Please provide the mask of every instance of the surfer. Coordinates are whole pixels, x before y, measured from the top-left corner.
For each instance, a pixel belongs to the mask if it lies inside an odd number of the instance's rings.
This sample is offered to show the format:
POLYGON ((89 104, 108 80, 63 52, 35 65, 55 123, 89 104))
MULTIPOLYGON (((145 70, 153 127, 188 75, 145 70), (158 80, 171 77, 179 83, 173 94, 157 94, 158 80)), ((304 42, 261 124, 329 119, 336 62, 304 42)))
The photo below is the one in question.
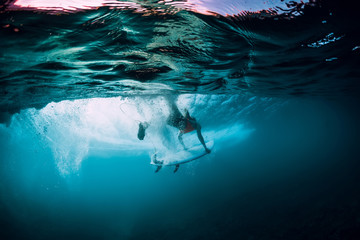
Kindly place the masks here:
MULTIPOLYGON (((185 115, 181 114, 181 113, 176 104, 172 96, 168 95, 166 98, 169 107, 170 113, 168 118, 166 122, 169 125, 179 129, 178 140, 186 151, 186 148, 182 138, 183 134, 185 134, 196 130, 198 139, 203 146, 206 152, 210 153, 211 151, 206 145, 203 137, 201 131, 201 125, 197 122, 195 118, 191 117, 187 109, 185 109, 185 115)), ((139 140, 143 140, 145 136, 145 131, 149 124, 145 122, 139 122, 138 136, 137 134, 139 140)))
POLYGON ((185 150, 186 150, 186 148, 184 144, 182 136, 185 134, 196 130, 198 138, 207 153, 210 153, 211 151, 206 145, 203 137, 201 131, 201 125, 197 122, 195 118, 191 117, 187 109, 185 109, 185 115, 182 115, 179 110, 177 106, 173 100, 170 100, 170 96, 169 98, 165 98, 168 100, 168 104, 170 109, 170 114, 167 120, 167 124, 176 128, 180 130, 179 131, 178 137, 179 141, 185 150))

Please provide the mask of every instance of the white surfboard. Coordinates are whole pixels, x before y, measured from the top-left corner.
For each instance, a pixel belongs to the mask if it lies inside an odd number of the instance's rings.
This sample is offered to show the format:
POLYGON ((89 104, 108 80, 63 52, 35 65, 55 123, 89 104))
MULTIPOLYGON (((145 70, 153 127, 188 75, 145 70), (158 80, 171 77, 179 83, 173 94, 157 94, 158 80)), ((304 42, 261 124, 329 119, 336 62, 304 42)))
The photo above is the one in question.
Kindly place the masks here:
MULTIPOLYGON (((156 153, 152 155, 151 160, 151 164, 156 166, 158 167, 155 172, 157 172, 164 166, 176 166, 176 167, 174 171, 175 173, 178 169, 180 164, 182 164, 190 162, 198 159, 208 154, 205 150, 203 146, 200 144, 192 147, 186 150, 184 150, 174 153, 170 155, 161 155, 156 153)), ((210 141, 206 143, 206 145, 208 149, 212 150, 214 146, 214 141, 210 141)))

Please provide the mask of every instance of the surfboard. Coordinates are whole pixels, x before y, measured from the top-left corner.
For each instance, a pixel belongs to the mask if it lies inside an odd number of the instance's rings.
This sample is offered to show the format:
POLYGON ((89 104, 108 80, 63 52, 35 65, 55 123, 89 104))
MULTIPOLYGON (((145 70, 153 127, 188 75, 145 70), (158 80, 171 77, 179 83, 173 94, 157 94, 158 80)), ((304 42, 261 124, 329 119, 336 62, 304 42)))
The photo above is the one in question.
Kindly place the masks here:
MULTIPOLYGON (((175 172, 177 171, 181 163, 182 164, 187 163, 198 159, 208 154, 205 150, 203 146, 199 144, 185 150, 179 151, 175 153, 171 154, 159 155, 161 154, 156 153, 152 155, 151 160, 151 164, 156 166, 158 167, 155 172, 157 172, 164 166, 174 166, 176 167, 174 171, 175 172)), ((206 142, 206 146, 211 150, 212 150, 214 146, 214 142, 212 141, 208 141, 210 142, 206 142)))

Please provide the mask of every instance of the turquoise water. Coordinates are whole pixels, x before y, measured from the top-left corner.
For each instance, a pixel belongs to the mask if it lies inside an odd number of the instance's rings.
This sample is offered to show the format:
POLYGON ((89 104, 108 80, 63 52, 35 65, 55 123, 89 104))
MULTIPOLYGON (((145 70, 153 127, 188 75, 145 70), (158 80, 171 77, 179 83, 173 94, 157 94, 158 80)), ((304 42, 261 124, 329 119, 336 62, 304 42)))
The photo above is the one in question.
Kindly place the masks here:
MULTIPOLYGON (((63 2, 60 9, 57 2, 45 3, 38 1, 8 1, 0 7, 0 74, 1 90, 0 113, 0 239, 335 239, 358 239, 360 235, 359 146, 359 28, 353 6, 330 1, 291 2, 287 1, 224 1, 217 3, 210 1, 161 2, 149 1, 113 1, 63 2), (200 123, 205 142, 215 141, 211 153, 197 160, 181 165, 175 174, 173 166, 165 166, 158 172, 150 163, 153 153, 161 154, 171 160, 182 148, 177 136, 179 131, 166 123, 170 111, 167 99, 172 99, 184 115, 186 109, 200 123), (144 140, 137 139, 139 122, 148 122, 144 140)), ((196 133, 183 134, 186 147, 199 145, 196 133)))
MULTIPOLYGON (((210 239, 231 238, 288 238, 299 239, 314 234, 314 239, 335 235, 357 234, 358 214, 358 136, 357 117, 337 101, 325 102, 321 100, 255 98, 197 95, 190 94, 179 96, 179 106, 188 106, 201 123, 205 140, 215 140, 215 146, 211 154, 182 166, 173 174, 173 167, 164 167, 157 174, 154 166, 150 165, 150 156, 156 151, 163 151, 171 147, 179 147, 176 135, 176 129, 166 126, 159 114, 167 109, 155 106, 161 106, 162 96, 148 97, 144 103, 142 97, 81 100, 51 103, 42 110, 28 109, 14 115, 10 125, 1 127, 2 163, 2 222, 7 226, 2 234, 9 239, 68 238, 103 239, 193 239, 206 237, 210 239), (119 108, 121 100, 136 102, 140 100, 143 112, 148 112, 147 119, 151 124, 143 141, 137 140, 137 123, 123 113, 119 108), (157 105, 147 105, 151 98, 157 105)), ((188 136, 184 144, 196 143, 196 136, 188 136)))

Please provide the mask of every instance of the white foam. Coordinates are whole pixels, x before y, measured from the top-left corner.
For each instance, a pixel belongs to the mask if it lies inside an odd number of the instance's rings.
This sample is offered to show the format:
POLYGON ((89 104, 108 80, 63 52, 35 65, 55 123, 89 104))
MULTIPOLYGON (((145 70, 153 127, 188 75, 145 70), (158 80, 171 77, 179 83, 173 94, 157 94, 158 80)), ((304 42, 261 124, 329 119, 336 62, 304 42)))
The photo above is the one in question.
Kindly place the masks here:
MULTIPOLYGON (((166 97, 162 96, 136 96, 132 97, 100 98, 65 101, 57 103, 50 103, 41 110, 31 109, 24 110, 13 117, 9 130, 14 139, 19 141, 26 136, 37 140, 42 148, 50 150, 53 156, 55 164, 62 175, 76 173, 80 168, 82 162, 90 154, 96 154, 100 152, 123 156, 141 154, 149 155, 155 151, 177 151, 181 146, 177 138, 178 129, 166 125, 166 120, 169 114, 166 97), (149 123, 144 141, 139 141, 137 135, 139 122, 145 122, 149 123)), ((215 145, 224 142, 227 146, 230 138, 232 143, 245 139, 252 132, 234 120, 232 125, 224 124, 225 119, 228 123, 231 119, 231 111, 226 115, 223 109, 218 108, 224 98, 223 96, 191 95, 181 95, 176 102, 182 112, 186 107, 200 121, 201 125, 206 126, 207 122, 216 121, 220 123, 215 127, 203 127, 202 131, 206 141, 215 140, 215 145)), ((196 133, 184 134, 185 145, 190 146, 199 143, 196 133)), ((228 101, 223 103, 228 106, 233 99, 227 97, 228 101)))

